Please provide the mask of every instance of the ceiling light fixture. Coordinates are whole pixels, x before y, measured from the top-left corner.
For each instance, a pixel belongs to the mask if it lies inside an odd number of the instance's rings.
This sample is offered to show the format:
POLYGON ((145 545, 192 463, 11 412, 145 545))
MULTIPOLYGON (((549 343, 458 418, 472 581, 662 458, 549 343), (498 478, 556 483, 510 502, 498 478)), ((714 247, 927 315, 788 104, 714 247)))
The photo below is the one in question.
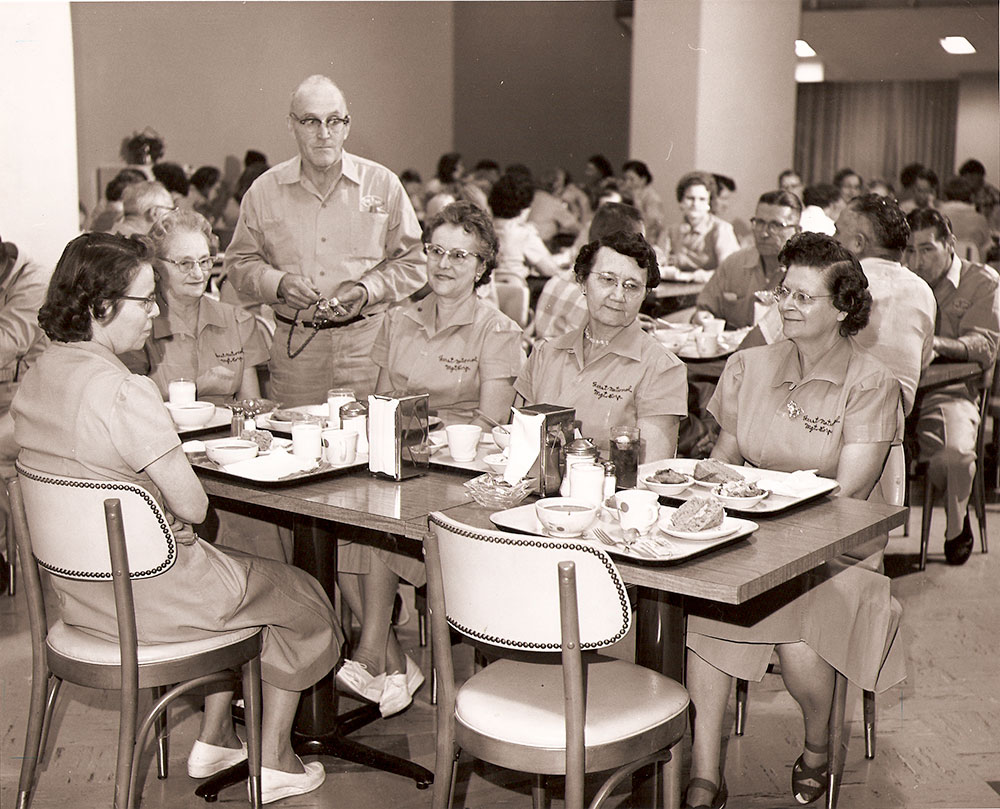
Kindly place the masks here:
POLYGON ((795 42, 795 53, 798 58, 811 58, 817 55, 815 51, 805 40, 797 39, 795 42))
POLYGON ((966 37, 962 36, 950 36, 944 37, 939 40, 941 47, 950 54, 957 55, 964 55, 976 53, 976 49, 966 37))
POLYGON ((796 65, 795 72, 795 79, 797 83, 819 83, 824 81, 825 77, 825 71, 823 63, 818 61, 811 62, 800 62, 796 65))

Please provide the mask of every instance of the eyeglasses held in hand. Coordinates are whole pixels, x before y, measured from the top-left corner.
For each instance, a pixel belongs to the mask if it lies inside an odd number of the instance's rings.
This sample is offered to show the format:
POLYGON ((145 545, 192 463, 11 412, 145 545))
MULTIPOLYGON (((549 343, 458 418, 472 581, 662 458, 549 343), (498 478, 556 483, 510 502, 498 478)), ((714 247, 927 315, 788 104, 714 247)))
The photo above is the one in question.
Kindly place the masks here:
POLYGON ((446 249, 434 243, 426 243, 422 249, 429 259, 440 262, 447 256, 449 262, 455 265, 462 265, 466 264, 471 260, 482 260, 483 256, 478 253, 468 251, 460 248, 446 249))
POLYGON ((142 297, 122 295, 118 297, 121 300, 129 300, 139 302, 146 313, 151 313, 156 303, 155 294, 147 297, 142 297))
POLYGON ((750 221, 752 226, 759 231, 768 232, 774 232, 793 227, 795 227, 796 223, 784 223, 773 220, 766 220, 754 217, 750 221))
POLYGON ((318 134, 323 126, 331 133, 339 131, 340 128, 350 123, 350 115, 346 114, 342 117, 335 115, 331 115, 324 120, 322 120, 314 116, 308 116, 300 118, 293 113, 289 113, 289 117, 305 128, 310 134, 318 134))
POLYGON ((598 284, 605 290, 612 291, 620 285, 626 298, 634 298, 641 295, 645 295, 646 291, 646 287, 631 280, 620 280, 617 276, 606 273, 599 273, 594 275, 594 277, 598 284))
POLYGON ((781 303, 790 297, 793 303, 798 306, 806 306, 810 305, 819 299, 833 297, 833 294, 823 295, 812 295, 799 291, 792 291, 781 285, 775 287, 772 293, 776 301, 781 303))
POLYGON ((183 259, 179 261, 167 258, 163 256, 159 256, 160 260, 164 261, 175 266, 187 274, 191 274, 197 269, 203 272, 209 272, 214 265, 215 259, 210 256, 197 259, 183 259))

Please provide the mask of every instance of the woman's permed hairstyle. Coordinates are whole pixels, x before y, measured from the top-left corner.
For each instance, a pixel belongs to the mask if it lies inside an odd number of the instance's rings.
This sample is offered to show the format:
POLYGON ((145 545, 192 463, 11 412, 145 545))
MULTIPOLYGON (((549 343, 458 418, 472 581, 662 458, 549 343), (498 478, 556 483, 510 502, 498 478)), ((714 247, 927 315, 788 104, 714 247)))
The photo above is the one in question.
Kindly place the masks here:
POLYGON ((474 288, 489 282, 494 268, 499 247, 499 241, 489 214, 477 205, 466 201, 456 201, 446 206, 427 223, 424 232, 424 243, 430 242, 434 231, 440 226, 449 224, 460 228, 477 239, 480 245, 478 251, 482 257, 484 271, 474 284, 474 288))
POLYGON ((856 334, 868 324, 873 297, 868 290, 868 281, 857 257, 835 239, 824 234, 809 232, 802 232, 791 237, 784 246, 778 256, 779 263, 786 269, 794 265, 807 267, 821 271, 833 306, 847 315, 840 323, 839 329, 842 336, 846 337, 856 334))
POLYGON ((533 198, 533 186, 529 181, 513 174, 505 174, 494 184, 489 194, 488 201, 494 217, 505 219, 513 219, 530 206, 533 198))
POLYGON ((54 341, 69 342, 87 341, 93 337, 92 324, 94 319, 107 320, 115 317, 121 305, 120 298, 125 294, 144 263, 150 263, 153 256, 152 244, 144 237, 128 237, 96 232, 81 234, 67 244, 54 270, 44 302, 39 311, 38 322, 48 337, 54 341))
POLYGON ((214 255, 218 248, 218 238, 213 232, 210 224, 202 215, 191 209, 180 208, 166 213, 157 220, 149 230, 148 237, 158 257, 163 254, 170 239, 175 233, 188 232, 201 234, 205 239, 210 253, 214 255))
POLYGON ((653 249, 641 234, 624 231, 617 231, 604 236, 597 240, 589 242, 580 251, 573 266, 576 280, 583 285, 591 272, 598 252, 601 248, 606 247, 635 260, 640 268, 646 272, 646 289, 655 288, 660 282, 660 275, 657 258, 653 249))

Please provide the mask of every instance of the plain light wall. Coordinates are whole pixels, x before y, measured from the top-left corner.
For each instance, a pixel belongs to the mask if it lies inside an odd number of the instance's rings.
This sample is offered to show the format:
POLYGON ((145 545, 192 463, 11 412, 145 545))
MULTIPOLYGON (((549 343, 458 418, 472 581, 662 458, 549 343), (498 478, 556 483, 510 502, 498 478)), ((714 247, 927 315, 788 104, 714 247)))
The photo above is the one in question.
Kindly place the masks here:
POLYGON ((561 2, 458 2, 454 4, 455 94, 455 147, 470 169, 481 158, 495 159, 503 166, 513 162, 526 163, 536 175, 558 165, 566 168, 579 181, 589 155, 603 152, 617 172, 628 155, 629 90, 631 41, 628 31, 615 17, 615 4, 606 0, 579 2, 568 0, 561 2))
POLYGON ((231 169, 249 147, 265 152, 273 165, 295 154, 295 143, 286 126, 290 94, 301 79, 316 72, 331 76, 346 94, 353 122, 347 150, 384 164, 397 173, 412 166, 428 175, 441 152, 451 149, 453 109, 452 3, 436 2, 250 2, 73 3, 72 16, 75 51, 81 197, 89 207, 97 200, 96 168, 121 164, 121 141, 149 125, 166 141, 164 159, 196 167, 205 164, 231 169))
POLYGON ((1000 82, 997 74, 960 75, 957 123, 956 128, 955 171, 969 158, 976 158, 985 165, 987 181, 996 186, 1000 181, 1000 82))
POLYGON ((67 2, 27 3, 0 3, 0 103, 0 222, 0 236, 17 244, 20 250, 47 266, 54 266, 67 241, 79 232, 75 108, 70 8, 67 2))
POLYGON ((674 189, 681 175, 694 169, 724 174, 734 178, 738 189, 733 214, 749 218, 760 194, 775 187, 778 173, 791 165, 794 147, 796 88, 794 77, 795 60, 793 44, 799 30, 800 0, 692 0, 680 4, 655 0, 636 0, 632 61, 631 121, 630 156, 648 162, 670 222, 681 220, 674 189))

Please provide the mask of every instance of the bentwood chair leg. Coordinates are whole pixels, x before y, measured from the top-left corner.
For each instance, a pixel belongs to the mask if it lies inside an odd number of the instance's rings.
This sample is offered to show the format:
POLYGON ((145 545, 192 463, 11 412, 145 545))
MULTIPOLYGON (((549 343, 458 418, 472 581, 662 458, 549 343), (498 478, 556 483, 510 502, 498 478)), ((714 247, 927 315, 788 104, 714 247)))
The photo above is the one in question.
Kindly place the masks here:
POLYGON ((972 500, 977 518, 981 542, 981 550, 984 554, 988 552, 986 522, 986 506, 985 475, 983 467, 984 459, 978 458, 976 465, 972 493, 972 500))
POLYGON ((546 776, 543 774, 535 774, 533 777, 532 792, 532 805, 533 809, 550 809, 549 797, 546 785, 546 776))
POLYGON ((931 484, 929 477, 925 477, 925 487, 923 501, 921 520, 921 530, 920 549, 919 570, 925 570, 929 539, 931 527, 933 503, 934 499, 934 490, 931 484))
POLYGON ((44 751, 42 744, 43 732, 47 710, 47 697, 50 691, 49 683, 50 679, 57 683, 58 679, 49 674, 43 660, 33 673, 24 749, 20 773, 17 809, 26 809, 29 804, 38 762, 44 751))
POLYGON ((736 701, 735 724, 735 735, 740 736, 744 736, 747 710, 748 690, 748 681, 741 679, 736 679, 736 701))
POLYGON ((826 798, 826 809, 836 809, 837 805, 844 763, 844 719, 848 682, 846 677, 838 671, 835 676, 834 690, 828 729, 829 768, 826 798))
POLYGON ((419 646, 423 648, 427 646, 428 640, 427 606, 427 593, 426 584, 415 588, 414 604, 418 619, 418 638, 419 646))
POLYGON ((261 664, 260 657, 256 656, 245 663, 242 670, 242 680, 245 709, 244 719, 248 742, 249 786, 250 802, 253 809, 259 809, 262 805, 261 778, 261 746, 262 742, 261 729, 262 705, 261 664))
MULTIPOLYGON (((164 708, 163 712, 158 715, 155 721, 156 747, 157 778, 162 781, 168 777, 169 747, 167 728, 168 728, 167 713, 168 708, 164 708)), ((164 685, 152 688, 153 701, 159 700, 168 689, 164 685)))
POLYGON ((865 746, 865 757, 870 760, 875 758, 876 746, 876 696, 873 691, 863 690, 863 708, 864 724, 865 746))
MULTIPOLYGON (((120 692, 120 720, 114 798, 114 809, 130 809, 129 799, 138 716, 138 691, 133 683, 123 682, 123 687, 120 692)), ((123 671, 123 681, 127 679, 127 672, 123 671)))

